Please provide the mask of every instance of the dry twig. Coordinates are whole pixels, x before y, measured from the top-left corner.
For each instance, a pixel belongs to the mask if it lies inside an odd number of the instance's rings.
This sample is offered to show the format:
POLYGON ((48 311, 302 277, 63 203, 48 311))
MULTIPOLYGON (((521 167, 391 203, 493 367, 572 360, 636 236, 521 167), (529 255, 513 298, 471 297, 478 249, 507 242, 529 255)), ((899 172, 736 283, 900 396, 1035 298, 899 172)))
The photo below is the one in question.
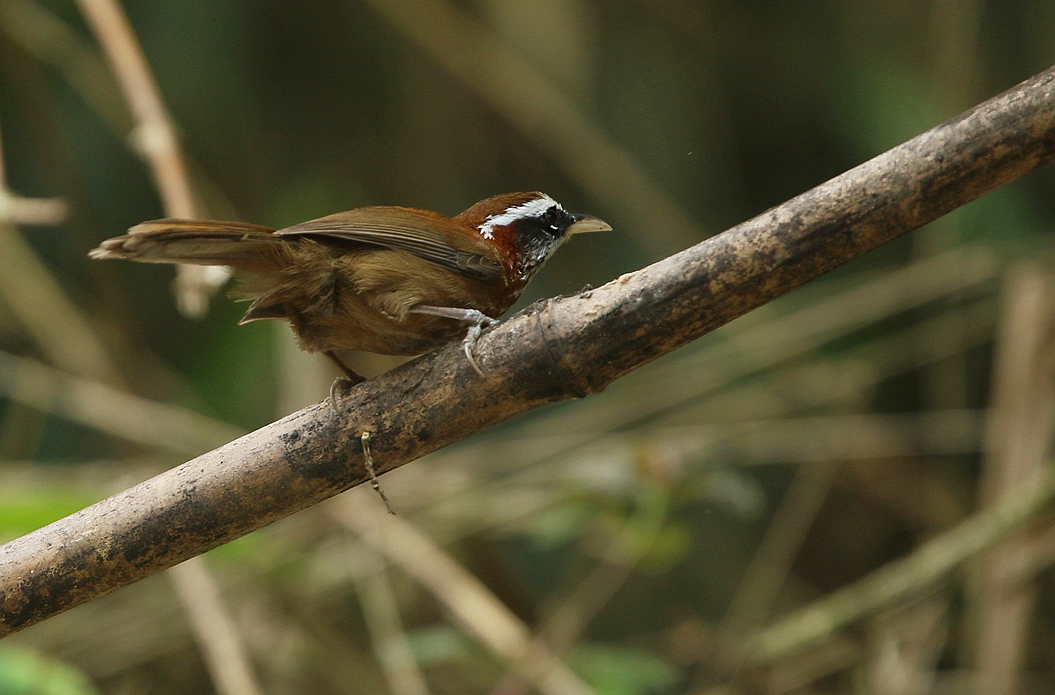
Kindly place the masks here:
MULTIPOLYGON (((180 218, 198 217, 184 159, 175 130, 140 45, 122 9, 117 0, 77 0, 81 10, 103 49, 126 98, 136 124, 130 137, 150 165, 166 216, 180 218)), ((228 278, 228 273, 222 268, 188 265, 182 265, 177 268, 175 288, 178 307, 187 316, 201 316, 207 311, 209 298, 228 278)))
POLYGON ((122 89, 136 123, 133 138, 152 169, 166 214, 175 217, 191 218, 196 216, 196 209, 174 127, 162 100, 160 92, 133 31, 120 5, 114 0, 77 0, 81 10, 103 49, 122 89))
MULTIPOLYGON (((400 617, 399 608, 383 561, 380 555, 365 543, 358 543, 356 557, 358 561, 353 580, 363 615, 373 646, 375 655, 385 675, 386 680, 393 695, 428 695, 429 691, 423 675, 414 657, 400 617)), ((357 535, 362 535, 361 530, 356 529, 357 535)))
POLYGON ((219 588, 203 557, 198 556, 170 569, 169 576, 190 621, 208 670, 218 693, 222 695, 260 695, 261 691, 257 684, 236 628, 221 598, 219 588))
MULTIPOLYGON (((1004 315, 998 335, 987 443, 988 452, 980 485, 983 506, 991 505, 1011 488, 1032 484, 1045 474, 1055 423, 1055 388, 1052 383, 1055 368, 1055 275, 1033 267, 1017 267, 1010 272, 1004 303, 1004 315)), ((977 624, 973 626, 978 692, 1005 695, 1016 694, 1028 643, 1030 620, 1036 597, 1035 585, 1018 570, 1033 553, 1033 544, 1024 536, 1009 539, 992 549, 979 563, 974 597, 977 624)))

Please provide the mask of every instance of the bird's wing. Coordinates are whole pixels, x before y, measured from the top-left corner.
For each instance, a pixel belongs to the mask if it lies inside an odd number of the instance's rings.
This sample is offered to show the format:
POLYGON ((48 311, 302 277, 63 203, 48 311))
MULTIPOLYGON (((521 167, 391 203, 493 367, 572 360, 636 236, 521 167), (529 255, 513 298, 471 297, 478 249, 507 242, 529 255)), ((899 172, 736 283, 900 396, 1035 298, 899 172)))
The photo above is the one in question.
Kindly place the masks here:
POLYGON ((482 238, 476 238, 468 233, 460 223, 433 212, 400 207, 378 206, 361 208, 324 217, 276 231, 279 236, 308 236, 338 239, 401 250, 469 277, 480 279, 495 279, 503 275, 498 252, 490 248, 482 238))

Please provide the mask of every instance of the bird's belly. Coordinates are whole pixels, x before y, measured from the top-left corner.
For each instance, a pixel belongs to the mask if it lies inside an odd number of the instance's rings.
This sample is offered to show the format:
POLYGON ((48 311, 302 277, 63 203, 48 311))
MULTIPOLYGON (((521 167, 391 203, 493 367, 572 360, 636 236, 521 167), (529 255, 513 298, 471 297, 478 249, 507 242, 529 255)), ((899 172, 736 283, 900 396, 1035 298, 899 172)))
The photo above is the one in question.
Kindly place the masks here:
POLYGON ((496 318, 508 309, 519 292, 512 292, 503 284, 486 283, 466 278, 405 252, 386 249, 363 249, 334 258, 329 256, 307 257, 287 271, 285 287, 296 290, 297 296, 282 296, 280 303, 304 349, 315 352, 334 350, 357 350, 379 354, 404 356, 421 354, 464 336, 468 326, 460 320, 426 314, 411 313, 412 308, 420 305, 450 308, 471 308, 496 318))
POLYGON ((387 315, 356 299, 343 302, 339 310, 330 312, 322 311, 290 317, 290 323, 305 349, 315 352, 331 350, 354 350, 386 355, 410 356, 420 354, 441 346, 464 335, 468 326, 457 320, 420 314, 409 314, 402 320, 387 315))

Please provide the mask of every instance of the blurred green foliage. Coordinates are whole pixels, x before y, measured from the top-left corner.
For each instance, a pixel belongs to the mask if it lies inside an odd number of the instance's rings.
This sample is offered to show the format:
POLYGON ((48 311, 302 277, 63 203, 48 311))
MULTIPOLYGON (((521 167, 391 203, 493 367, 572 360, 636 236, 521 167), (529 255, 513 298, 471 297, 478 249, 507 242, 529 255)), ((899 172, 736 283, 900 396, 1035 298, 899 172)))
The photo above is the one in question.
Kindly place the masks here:
MULTIPOLYGON (((714 633, 802 458, 758 455, 752 441, 720 438, 736 425, 795 417, 981 409, 988 403, 992 338, 968 342, 951 357, 883 373, 881 353, 833 376, 826 369, 855 349, 976 304, 976 294, 951 292, 949 296, 843 332, 803 353, 656 412, 649 373, 586 402, 640 404, 643 418, 629 425, 590 424, 623 455, 540 457, 518 478, 499 454, 475 468, 464 462, 386 476, 395 506, 440 541, 533 628, 611 553, 620 552, 628 577, 576 640, 566 659, 601 695, 689 692, 709 684, 714 633), (652 451, 692 426, 716 428, 718 443, 668 464, 652 451), (820 399, 871 368, 880 376, 845 399, 820 399)), ((1055 4, 1048 0, 820 0, 803 4, 764 0, 545 0, 525 13, 519 0, 445 0, 466 11, 542 74, 696 222, 703 236, 719 232, 872 157, 1055 63, 1055 4)), ((205 212, 279 227, 363 204, 400 204, 454 214, 489 194, 544 189, 570 209, 588 211, 610 221, 616 230, 569 243, 534 283, 520 304, 602 283, 658 259, 654 249, 678 230, 625 222, 618 200, 596 198, 563 160, 443 66, 368 2, 355 0, 138 0, 124 4, 177 125, 205 212)), ((129 122, 114 85, 88 79, 95 105, 70 77, 90 64, 70 47, 95 48, 91 35, 71 0, 0 0, 0 124, 8 186, 24 196, 63 196, 74 211, 63 227, 20 230, 73 302, 89 319, 121 371, 122 387, 250 429, 292 409, 283 398, 303 380, 318 401, 329 385, 290 355, 281 325, 235 326, 244 308, 221 296, 199 322, 179 316, 172 301, 168 266, 87 262, 87 250, 136 223, 163 215, 148 169, 129 144, 129 122), (13 12, 26 4, 43 9, 72 32, 33 38, 13 12), (54 50, 46 60, 33 51, 38 38, 54 50)), ((210 554, 269 693, 374 691, 385 687, 350 580, 345 532, 324 515, 307 513, 210 554)), ((970 452, 868 459, 890 477, 878 483, 846 464, 794 561, 774 612, 802 603, 880 566, 961 518, 972 507, 981 455, 975 430, 970 452), (917 488, 934 506, 914 502, 917 488)), ((69 658, 107 693, 198 693, 208 675, 167 583, 132 587, 14 637, 69 658)), ((758 326, 918 260, 968 242, 998 249, 1002 258, 1049 258, 1055 174, 1050 168, 991 194, 737 323, 758 326)), ((83 507, 113 490, 72 480, 20 487, 8 482, 8 462, 89 464, 93 459, 157 456, 150 469, 176 461, 14 402, 0 396, 0 537, 11 538, 83 507)), ((441 606, 395 570, 389 572, 414 652, 435 692, 488 692, 508 669, 450 625, 441 606)), ((38 653, 5 648, 0 654, 0 693, 94 693, 78 674, 38 653)), ((1055 662, 1055 585, 1045 574, 1027 666, 1043 671, 1055 662)), ((46 353, 0 299, 0 349, 46 361, 46 353)), ((725 367, 720 363, 687 368, 672 393, 725 367)), ((721 351, 724 331, 689 349, 721 351)), ((962 666, 968 660, 951 645, 942 663, 962 666)), ((504 433, 518 434, 516 422, 496 430, 496 452, 504 433)), ((517 440, 517 454, 549 443, 517 440)), ((991 302, 995 282, 976 293, 991 302)))
POLYGON ((35 494, 19 490, 17 495, 8 494, 0 496, 0 539, 7 540, 17 537, 81 509, 97 501, 88 495, 76 490, 57 489, 52 491, 39 491, 35 494))
POLYGON ((60 661, 29 650, 4 646, 0 651, 0 695, 94 695, 98 692, 81 672, 60 661))

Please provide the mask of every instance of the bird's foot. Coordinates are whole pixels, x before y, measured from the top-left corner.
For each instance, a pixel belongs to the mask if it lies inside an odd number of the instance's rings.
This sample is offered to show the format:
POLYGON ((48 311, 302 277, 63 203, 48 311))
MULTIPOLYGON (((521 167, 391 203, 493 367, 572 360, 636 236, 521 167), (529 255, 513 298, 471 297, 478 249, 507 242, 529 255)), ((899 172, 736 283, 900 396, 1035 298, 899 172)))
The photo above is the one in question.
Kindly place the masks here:
POLYGON ((445 317, 455 319, 469 324, 466 336, 463 342, 463 349, 470 364, 476 373, 482 377, 484 375, 475 358, 475 352, 476 344, 484 329, 500 322, 476 309, 469 309, 449 307, 438 307, 419 305, 409 309, 410 313, 418 313, 445 317))
POLYGON ((340 415, 337 403, 336 394, 339 384, 342 389, 347 389, 365 381, 365 378, 349 368, 334 351, 331 350, 324 353, 344 374, 345 376, 337 377, 331 385, 329 393, 330 404, 335 414, 340 415))
POLYGON ((480 312, 476 312, 480 317, 470 325, 463 341, 463 350, 471 366, 478 375, 483 377, 484 375, 475 358, 475 354, 476 344, 484 329, 499 322, 485 315, 480 312))

